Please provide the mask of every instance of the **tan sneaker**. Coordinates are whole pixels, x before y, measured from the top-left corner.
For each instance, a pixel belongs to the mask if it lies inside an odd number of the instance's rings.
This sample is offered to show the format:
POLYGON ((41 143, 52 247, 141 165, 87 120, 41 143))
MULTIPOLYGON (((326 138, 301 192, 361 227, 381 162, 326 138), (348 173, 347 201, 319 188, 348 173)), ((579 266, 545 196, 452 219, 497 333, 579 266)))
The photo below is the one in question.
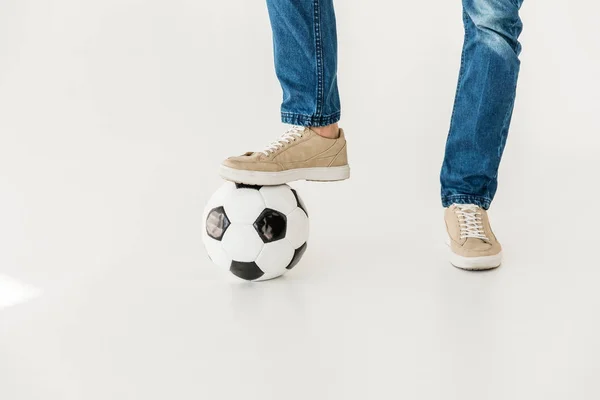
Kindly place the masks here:
POLYGON ((342 128, 338 139, 323 138, 309 128, 299 127, 294 127, 285 133, 277 140, 271 143, 262 152, 250 152, 241 156, 229 158, 222 163, 220 170, 221 177, 232 182, 254 185, 279 185, 298 180, 321 181, 336 181, 348 179, 350 174, 350 169, 348 164, 346 140, 342 128))
POLYGON ((455 267, 468 270, 485 270, 499 267, 502 260, 502 248, 492 231, 486 210, 478 206, 470 204, 455 204, 445 209, 445 220, 449 238, 450 260, 455 267))

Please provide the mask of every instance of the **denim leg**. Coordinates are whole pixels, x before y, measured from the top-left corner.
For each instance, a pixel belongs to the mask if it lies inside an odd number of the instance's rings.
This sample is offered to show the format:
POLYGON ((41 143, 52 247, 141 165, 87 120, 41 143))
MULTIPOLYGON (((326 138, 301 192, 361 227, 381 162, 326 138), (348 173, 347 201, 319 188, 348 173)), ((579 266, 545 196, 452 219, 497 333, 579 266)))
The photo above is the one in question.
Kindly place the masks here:
POLYGON ((445 207, 455 203, 472 203, 488 209, 496 193, 498 169, 506 142, 513 109, 520 63, 519 58, 521 47, 518 38, 522 30, 522 24, 518 12, 523 0, 463 0, 465 35, 459 79, 449 135, 447 140, 445 157, 441 172, 442 202, 445 207))
POLYGON ((283 90, 283 101, 281 109, 282 122, 290 124, 305 126, 325 126, 339 121, 341 108, 337 82, 337 44, 336 23, 333 0, 267 0, 267 4, 273 32, 275 67, 277 75, 283 90))

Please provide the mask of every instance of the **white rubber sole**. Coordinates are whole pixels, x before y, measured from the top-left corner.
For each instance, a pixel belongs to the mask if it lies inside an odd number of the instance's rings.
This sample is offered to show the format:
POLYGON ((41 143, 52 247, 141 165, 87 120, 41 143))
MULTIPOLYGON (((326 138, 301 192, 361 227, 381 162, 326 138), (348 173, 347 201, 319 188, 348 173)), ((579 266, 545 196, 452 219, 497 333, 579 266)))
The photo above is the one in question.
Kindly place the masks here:
POLYGON ((280 185, 300 180, 330 182, 333 181, 339 181, 349 179, 350 175, 350 166, 305 168, 295 169, 278 172, 265 172, 242 170, 235 169, 221 165, 220 170, 220 175, 223 179, 243 184, 268 186, 269 185, 280 185))
POLYGON ((481 271, 495 269, 501 266, 502 260, 502 252, 492 256, 474 257, 464 257, 456 254, 452 251, 449 240, 446 243, 448 247, 450 262, 454 267, 465 270, 474 271, 481 271))

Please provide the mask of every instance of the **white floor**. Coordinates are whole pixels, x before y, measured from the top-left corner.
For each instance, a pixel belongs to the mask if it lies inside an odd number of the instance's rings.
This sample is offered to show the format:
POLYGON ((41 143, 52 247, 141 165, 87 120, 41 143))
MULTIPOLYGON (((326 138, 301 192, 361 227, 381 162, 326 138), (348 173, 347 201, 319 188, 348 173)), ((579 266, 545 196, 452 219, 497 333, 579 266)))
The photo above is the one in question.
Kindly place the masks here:
MULTIPOLYGON (((157 2, 115 1, 88 3, 7 0, 7 12, 1 15, 0 64, 0 400, 327 399, 593 400, 600 398, 600 316, 598 237, 598 155, 597 83, 567 84, 555 77, 570 76, 570 82, 600 68, 595 36, 573 41, 568 65, 551 62, 555 50, 543 44, 557 38, 550 13, 526 14, 533 23, 524 40, 526 46, 519 99, 491 218, 507 256, 501 270, 469 274, 448 265, 437 179, 450 112, 461 41, 459 3, 430 14, 431 24, 398 27, 396 17, 361 9, 357 0, 339 5, 345 105, 353 178, 340 184, 294 184, 309 206, 312 236, 303 263, 282 279, 254 285, 232 281, 209 262, 201 244, 202 206, 221 182, 215 173, 221 158, 264 145, 283 129, 277 124, 278 89, 272 74, 269 36, 264 4, 172 1, 167 12, 157 2), (355 34, 351 21, 361 18, 372 24, 382 45, 413 54, 410 64, 381 50, 377 64, 360 54, 372 50, 372 36, 355 34), (395 29, 422 29, 419 45, 393 33, 395 29), (246 34, 235 39, 222 35, 231 17, 246 34), (427 34, 430 25, 449 29, 454 35, 427 34)), ((415 14, 431 12, 429 4, 415 4, 415 14)), ((580 25, 568 35, 580 34, 587 20, 580 14, 580 25)))
POLYGON ((372 185, 368 170, 356 169, 354 180, 336 185, 297 184, 311 211, 312 235, 304 262, 283 279, 260 284, 234 283, 209 263, 200 244, 201 208, 219 179, 197 180, 200 164, 187 147, 161 149, 112 140, 97 141, 95 156, 72 156, 49 144, 36 148, 19 141, 9 163, 15 168, 3 176, 1 197, 2 242, 0 292, 12 287, 13 301, 4 301, 0 310, 0 397, 7 399, 234 399, 322 398, 507 399, 593 399, 600 395, 598 384, 600 341, 598 282, 600 278, 592 223, 576 203, 560 202, 553 207, 535 207, 534 200, 504 200, 492 216, 506 249, 506 264, 495 272, 467 273, 453 268, 446 262, 440 209, 421 205, 393 184, 372 185), (27 167, 40 157, 48 161, 36 168, 27 167))

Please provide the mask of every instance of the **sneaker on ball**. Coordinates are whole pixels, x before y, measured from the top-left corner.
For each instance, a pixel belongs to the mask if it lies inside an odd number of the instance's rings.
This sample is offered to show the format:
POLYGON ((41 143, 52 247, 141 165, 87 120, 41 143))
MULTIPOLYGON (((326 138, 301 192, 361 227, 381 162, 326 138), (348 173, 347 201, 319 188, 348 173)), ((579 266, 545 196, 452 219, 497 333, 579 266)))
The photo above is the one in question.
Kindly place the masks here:
POLYGON ((350 170, 347 157, 347 147, 344 132, 340 129, 338 138, 332 139, 322 137, 312 130, 304 127, 294 127, 259 152, 250 152, 243 155, 226 159, 220 167, 221 178, 238 183, 253 185, 279 185, 299 180, 318 181, 336 181, 348 179, 350 175, 350 170))

